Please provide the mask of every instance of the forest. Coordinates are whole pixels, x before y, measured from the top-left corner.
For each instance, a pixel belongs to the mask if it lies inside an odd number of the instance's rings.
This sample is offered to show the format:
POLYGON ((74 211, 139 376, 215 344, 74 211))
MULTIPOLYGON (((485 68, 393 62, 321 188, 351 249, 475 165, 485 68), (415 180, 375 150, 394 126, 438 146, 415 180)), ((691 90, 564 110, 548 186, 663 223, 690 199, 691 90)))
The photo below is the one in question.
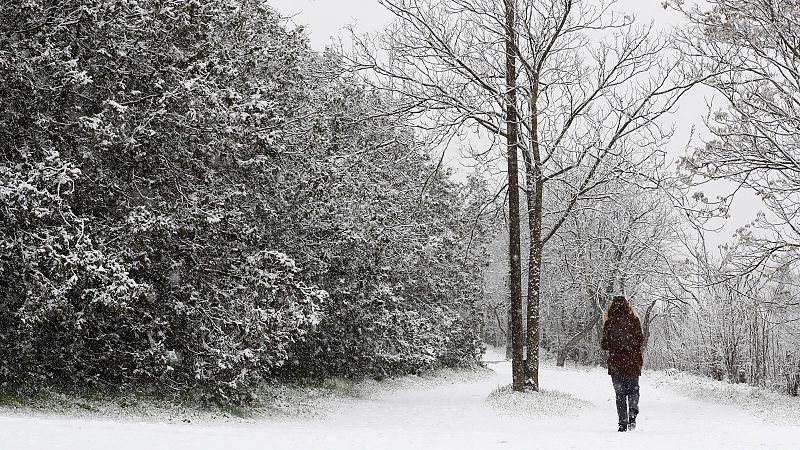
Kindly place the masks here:
POLYGON ((487 345, 507 347, 514 364, 513 389, 540 390, 539 363, 603 365, 599 342, 603 311, 612 294, 626 294, 639 310, 645 336, 645 368, 677 370, 798 395, 800 366, 800 2, 796 0, 713 0, 703 8, 669 0, 663 7, 683 16, 684 25, 670 32, 614 11, 614 2, 571 0, 378 0, 396 20, 383 32, 353 35, 321 52, 311 49, 307 34, 263 0, 11 0, 0 8, 0 390, 30 397, 43 390, 137 392, 222 405, 258 403, 258 387, 270 383, 311 382, 337 377, 382 379, 447 367, 475 367, 487 345), (672 126, 681 103, 700 90, 720 99, 706 117, 680 117, 702 127, 704 137, 678 143, 672 126), (736 209, 752 209, 752 218, 721 244, 711 243, 736 209), (444 160, 454 150, 471 163, 457 171, 444 160))

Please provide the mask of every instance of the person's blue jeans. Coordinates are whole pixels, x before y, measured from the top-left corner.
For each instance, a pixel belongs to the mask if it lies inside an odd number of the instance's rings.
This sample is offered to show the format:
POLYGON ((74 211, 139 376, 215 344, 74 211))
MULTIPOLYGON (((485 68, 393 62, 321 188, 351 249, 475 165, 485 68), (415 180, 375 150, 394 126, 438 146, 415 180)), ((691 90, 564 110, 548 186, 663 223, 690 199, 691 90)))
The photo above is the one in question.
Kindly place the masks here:
POLYGON ((616 404, 619 422, 627 424, 629 421, 629 415, 634 418, 639 410, 639 376, 623 376, 613 375, 611 376, 616 396, 616 404))

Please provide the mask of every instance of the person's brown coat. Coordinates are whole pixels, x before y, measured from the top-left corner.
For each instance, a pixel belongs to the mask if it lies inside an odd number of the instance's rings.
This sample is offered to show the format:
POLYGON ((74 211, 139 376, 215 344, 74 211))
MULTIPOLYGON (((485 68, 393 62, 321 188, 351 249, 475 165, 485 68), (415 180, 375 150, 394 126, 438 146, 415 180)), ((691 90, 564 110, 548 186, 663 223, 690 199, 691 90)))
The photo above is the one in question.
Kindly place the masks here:
POLYGON ((616 296, 604 312, 604 322, 601 349, 609 351, 608 362, 608 371, 609 375, 628 376, 640 376, 643 362, 642 350, 643 336, 640 320, 634 308, 621 296, 616 296))

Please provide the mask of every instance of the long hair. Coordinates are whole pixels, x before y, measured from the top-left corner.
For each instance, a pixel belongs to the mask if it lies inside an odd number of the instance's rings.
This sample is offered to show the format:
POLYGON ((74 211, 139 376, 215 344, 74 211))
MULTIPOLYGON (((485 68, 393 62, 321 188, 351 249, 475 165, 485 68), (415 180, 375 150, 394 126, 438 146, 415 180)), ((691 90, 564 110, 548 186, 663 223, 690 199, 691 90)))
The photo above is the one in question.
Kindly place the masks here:
POLYGON ((623 317, 627 315, 632 315, 638 319, 639 315, 635 308, 628 302, 624 296, 620 295, 613 297, 611 302, 608 304, 603 313, 604 322, 608 321, 610 316, 619 317, 623 317))

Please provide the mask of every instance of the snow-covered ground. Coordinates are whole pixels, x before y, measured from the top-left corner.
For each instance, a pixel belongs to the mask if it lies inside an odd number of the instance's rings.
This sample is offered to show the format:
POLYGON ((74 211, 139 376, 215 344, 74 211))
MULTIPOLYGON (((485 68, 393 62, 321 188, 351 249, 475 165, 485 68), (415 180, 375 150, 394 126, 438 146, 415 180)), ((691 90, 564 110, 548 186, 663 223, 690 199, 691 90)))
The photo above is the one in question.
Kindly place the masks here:
POLYGON ((520 399, 501 391, 487 403, 487 396, 510 381, 510 363, 496 360, 488 365, 497 372, 492 376, 467 378, 454 376, 434 382, 404 383, 364 398, 346 401, 325 418, 269 419, 236 423, 143 423, 127 420, 119 421, 7 414, 0 412, 0 450, 179 449, 326 449, 415 449, 534 449, 538 448, 615 449, 719 449, 800 448, 800 428, 768 423, 737 406, 697 401, 680 395, 659 377, 646 375, 641 381, 641 410, 637 432, 617 433, 613 393, 609 377, 600 369, 585 369, 545 367, 541 375, 542 384, 549 392, 538 398, 531 393, 520 399), (526 404, 537 410, 528 414, 526 404), (541 416, 542 409, 549 411, 547 416, 541 416))

